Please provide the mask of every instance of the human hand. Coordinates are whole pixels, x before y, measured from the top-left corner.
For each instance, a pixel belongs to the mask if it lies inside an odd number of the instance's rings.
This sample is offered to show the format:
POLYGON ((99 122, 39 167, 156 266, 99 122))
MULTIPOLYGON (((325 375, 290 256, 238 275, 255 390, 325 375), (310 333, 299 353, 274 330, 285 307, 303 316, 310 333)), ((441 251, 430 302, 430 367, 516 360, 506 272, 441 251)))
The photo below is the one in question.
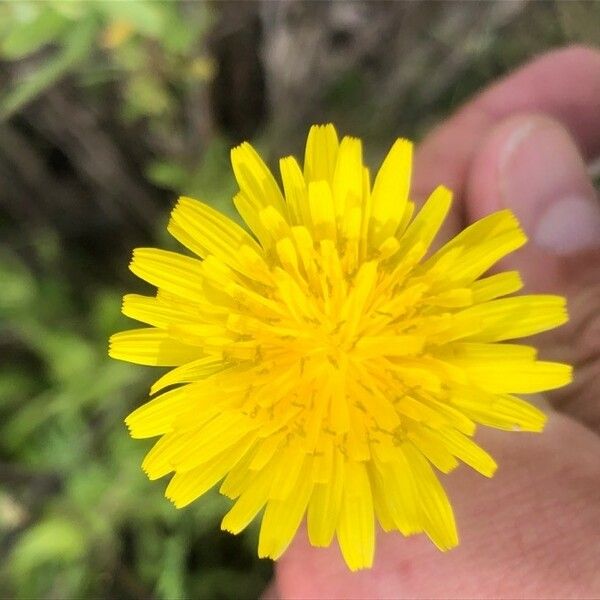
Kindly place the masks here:
POLYGON ((475 438, 494 456, 500 468, 494 478, 487 480, 463 466, 442 479, 455 509, 461 544, 447 553, 440 552, 422 535, 408 538, 379 531, 374 565, 371 570, 349 573, 336 547, 321 549, 310 547, 302 531, 277 565, 275 586, 267 594, 284 598, 361 598, 504 597, 579 598, 600 596, 600 300, 600 204, 585 165, 600 155, 600 51, 581 48, 570 48, 548 53, 482 93, 436 130, 422 143, 417 156, 412 195, 423 198, 439 183, 455 190, 455 208, 445 237, 495 210, 510 208, 516 213, 531 241, 523 249, 505 259, 500 266, 520 270, 528 290, 558 293, 567 296, 571 322, 557 331, 538 336, 541 357, 575 365, 575 380, 571 385, 547 397, 548 424, 543 434, 497 432, 481 428, 475 438))

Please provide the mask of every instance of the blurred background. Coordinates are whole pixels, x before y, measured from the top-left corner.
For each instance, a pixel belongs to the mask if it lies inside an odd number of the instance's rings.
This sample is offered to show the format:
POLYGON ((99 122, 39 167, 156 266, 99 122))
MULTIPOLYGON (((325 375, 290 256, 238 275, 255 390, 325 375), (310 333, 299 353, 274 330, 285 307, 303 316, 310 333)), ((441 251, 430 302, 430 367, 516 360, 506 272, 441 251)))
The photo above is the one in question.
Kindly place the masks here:
POLYGON ((0 598, 257 598, 271 576, 272 563, 256 558, 256 529, 236 538, 218 529, 227 501, 212 493, 179 512, 163 496, 165 482, 148 482, 139 465, 152 442, 130 440, 122 419, 144 400, 157 371, 107 359, 107 337, 117 330, 137 326, 119 315, 122 293, 148 290, 126 270, 132 248, 141 245, 174 246, 164 231, 171 205, 178 194, 194 195, 231 214, 234 185, 227 160, 230 146, 250 138, 271 161, 284 153, 302 154, 307 125, 332 120, 341 132, 365 137, 368 162, 374 166, 397 135, 418 139, 477 90, 528 59, 548 49, 573 43, 600 44, 600 2, 271 2, 21 1, 0 3, 0 598))

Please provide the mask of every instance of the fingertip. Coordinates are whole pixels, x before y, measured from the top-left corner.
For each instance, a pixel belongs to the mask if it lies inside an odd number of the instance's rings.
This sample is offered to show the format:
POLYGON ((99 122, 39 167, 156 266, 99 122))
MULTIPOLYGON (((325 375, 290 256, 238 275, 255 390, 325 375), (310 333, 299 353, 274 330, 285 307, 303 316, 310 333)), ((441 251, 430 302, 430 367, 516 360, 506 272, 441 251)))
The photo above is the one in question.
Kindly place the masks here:
POLYGON ((570 272, 565 273, 565 264, 570 260, 598 250, 600 246, 600 207, 584 161, 573 139, 561 124, 548 116, 535 114, 522 114, 504 120, 492 129, 481 145, 474 160, 467 185, 465 207, 469 220, 476 220, 494 211, 509 208, 516 214, 531 241, 523 250, 505 259, 505 265, 522 271, 527 287, 541 291, 562 291, 565 279, 571 276, 570 272))
POLYGON ((501 121, 491 128, 481 142, 473 160, 466 185, 466 211, 469 221, 475 221, 495 211, 507 208, 514 209, 515 198, 507 198, 502 183, 502 176, 509 162, 523 140, 535 130, 561 125, 548 116, 534 113, 532 114, 520 114, 509 117, 501 121))
POLYGON ((559 66, 568 67, 576 67, 580 66, 587 67, 600 67, 600 50, 594 47, 581 44, 573 44, 568 46, 556 49, 552 51, 548 52, 544 55, 544 61, 553 62, 558 61, 559 66))

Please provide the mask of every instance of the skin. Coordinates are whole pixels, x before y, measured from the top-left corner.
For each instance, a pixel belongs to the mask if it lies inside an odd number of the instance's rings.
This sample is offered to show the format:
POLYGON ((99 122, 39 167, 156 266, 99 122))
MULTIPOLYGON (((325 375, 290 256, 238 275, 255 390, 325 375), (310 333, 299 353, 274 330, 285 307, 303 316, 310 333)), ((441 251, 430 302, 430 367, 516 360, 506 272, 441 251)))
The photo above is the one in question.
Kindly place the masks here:
POLYGON ((455 191, 455 207, 442 238, 497 209, 513 208, 530 238, 528 246, 504 260, 502 268, 520 269, 529 292, 542 291, 567 295, 571 320, 568 325, 534 340, 543 359, 569 361, 575 366, 575 381, 570 386, 537 401, 545 406, 550 417, 544 434, 500 432, 481 427, 475 439, 496 457, 500 469, 490 481, 462 466, 442 480, 454 505, 461 542, 456 549, 442 554, 422 535, 408 538, 379 531, 374 568, 350 574, 336 547, 317 549, 310 547, 302 530, 277 564, 275 581, 265 593, 266 598, 592 598, 600 597, 600 232, 594 228, 600 221, 600 204, 585 166, 600 155, 600 51, 575 46, 546 54, 481 93, 425 138, 417 153, 413 188, 418 199, 427 195, 437 184, 443 183, 455 191), (542 220, 565 198, 586 204, 587 218, 576 220, 570 209, 542 227, 542 220))

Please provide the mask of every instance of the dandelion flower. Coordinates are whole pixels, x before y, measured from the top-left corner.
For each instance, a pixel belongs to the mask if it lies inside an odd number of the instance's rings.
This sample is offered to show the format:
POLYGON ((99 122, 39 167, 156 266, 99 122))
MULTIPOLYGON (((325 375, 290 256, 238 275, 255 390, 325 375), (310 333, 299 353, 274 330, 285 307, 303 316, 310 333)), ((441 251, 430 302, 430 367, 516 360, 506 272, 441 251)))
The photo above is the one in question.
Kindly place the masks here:
POLYGON ((346 563, 353 571, 373 564, 376 520, 385 531, 397 530, 406 536, 423 532, 443 551, 459 543, 452 508, 434 469, 448 474, 462 461, 488 478, 497 469, 493 458, 472 440, 477 423, 501 429, 539 431, 544 427, 544 413, 513 394, 529 394, 566 385, 572 377, 569 365, 537 360, 534 347, 505 342, 553 328, 568 320, 563 297, 547 295, 509 296, 523 287, 517 271, 485 274, 498 260, 527 242, 514 215, 506 209, 476 222, 435 252, 427 252, 451 205, 451 191, 440 185, 416 214, 410 196, 412 144, 401 138, 394 143, 371 185, 359 138, 345 137, 339 142, 333 125, 313 126, 308 134, 303 169, 292 156, 280 160, 282 188, 251 145, 243 143, 230 153, 239 191, 233 201, 248 231, 203 203, 183 196, 174 208, 167 230, 196 257, 150 248, 135 249, 130 269, 157 289, 156 296, 125 295, 123 313, 151 327, 123 331, 111 337, 110 356, 143 365, 173 367, 150 388, 155 397, 126 417, 133 438, 160 437, 142 464, 150 480, 173 473, 165 494, 178 507, 184 507, 221 481, 220 492, 235 501, 221 523, 223 529, 238 534, 262 511, 258 555, 277 559, 287 548, 305 515, 310 543, 327 547, 336 536, 346 563))

